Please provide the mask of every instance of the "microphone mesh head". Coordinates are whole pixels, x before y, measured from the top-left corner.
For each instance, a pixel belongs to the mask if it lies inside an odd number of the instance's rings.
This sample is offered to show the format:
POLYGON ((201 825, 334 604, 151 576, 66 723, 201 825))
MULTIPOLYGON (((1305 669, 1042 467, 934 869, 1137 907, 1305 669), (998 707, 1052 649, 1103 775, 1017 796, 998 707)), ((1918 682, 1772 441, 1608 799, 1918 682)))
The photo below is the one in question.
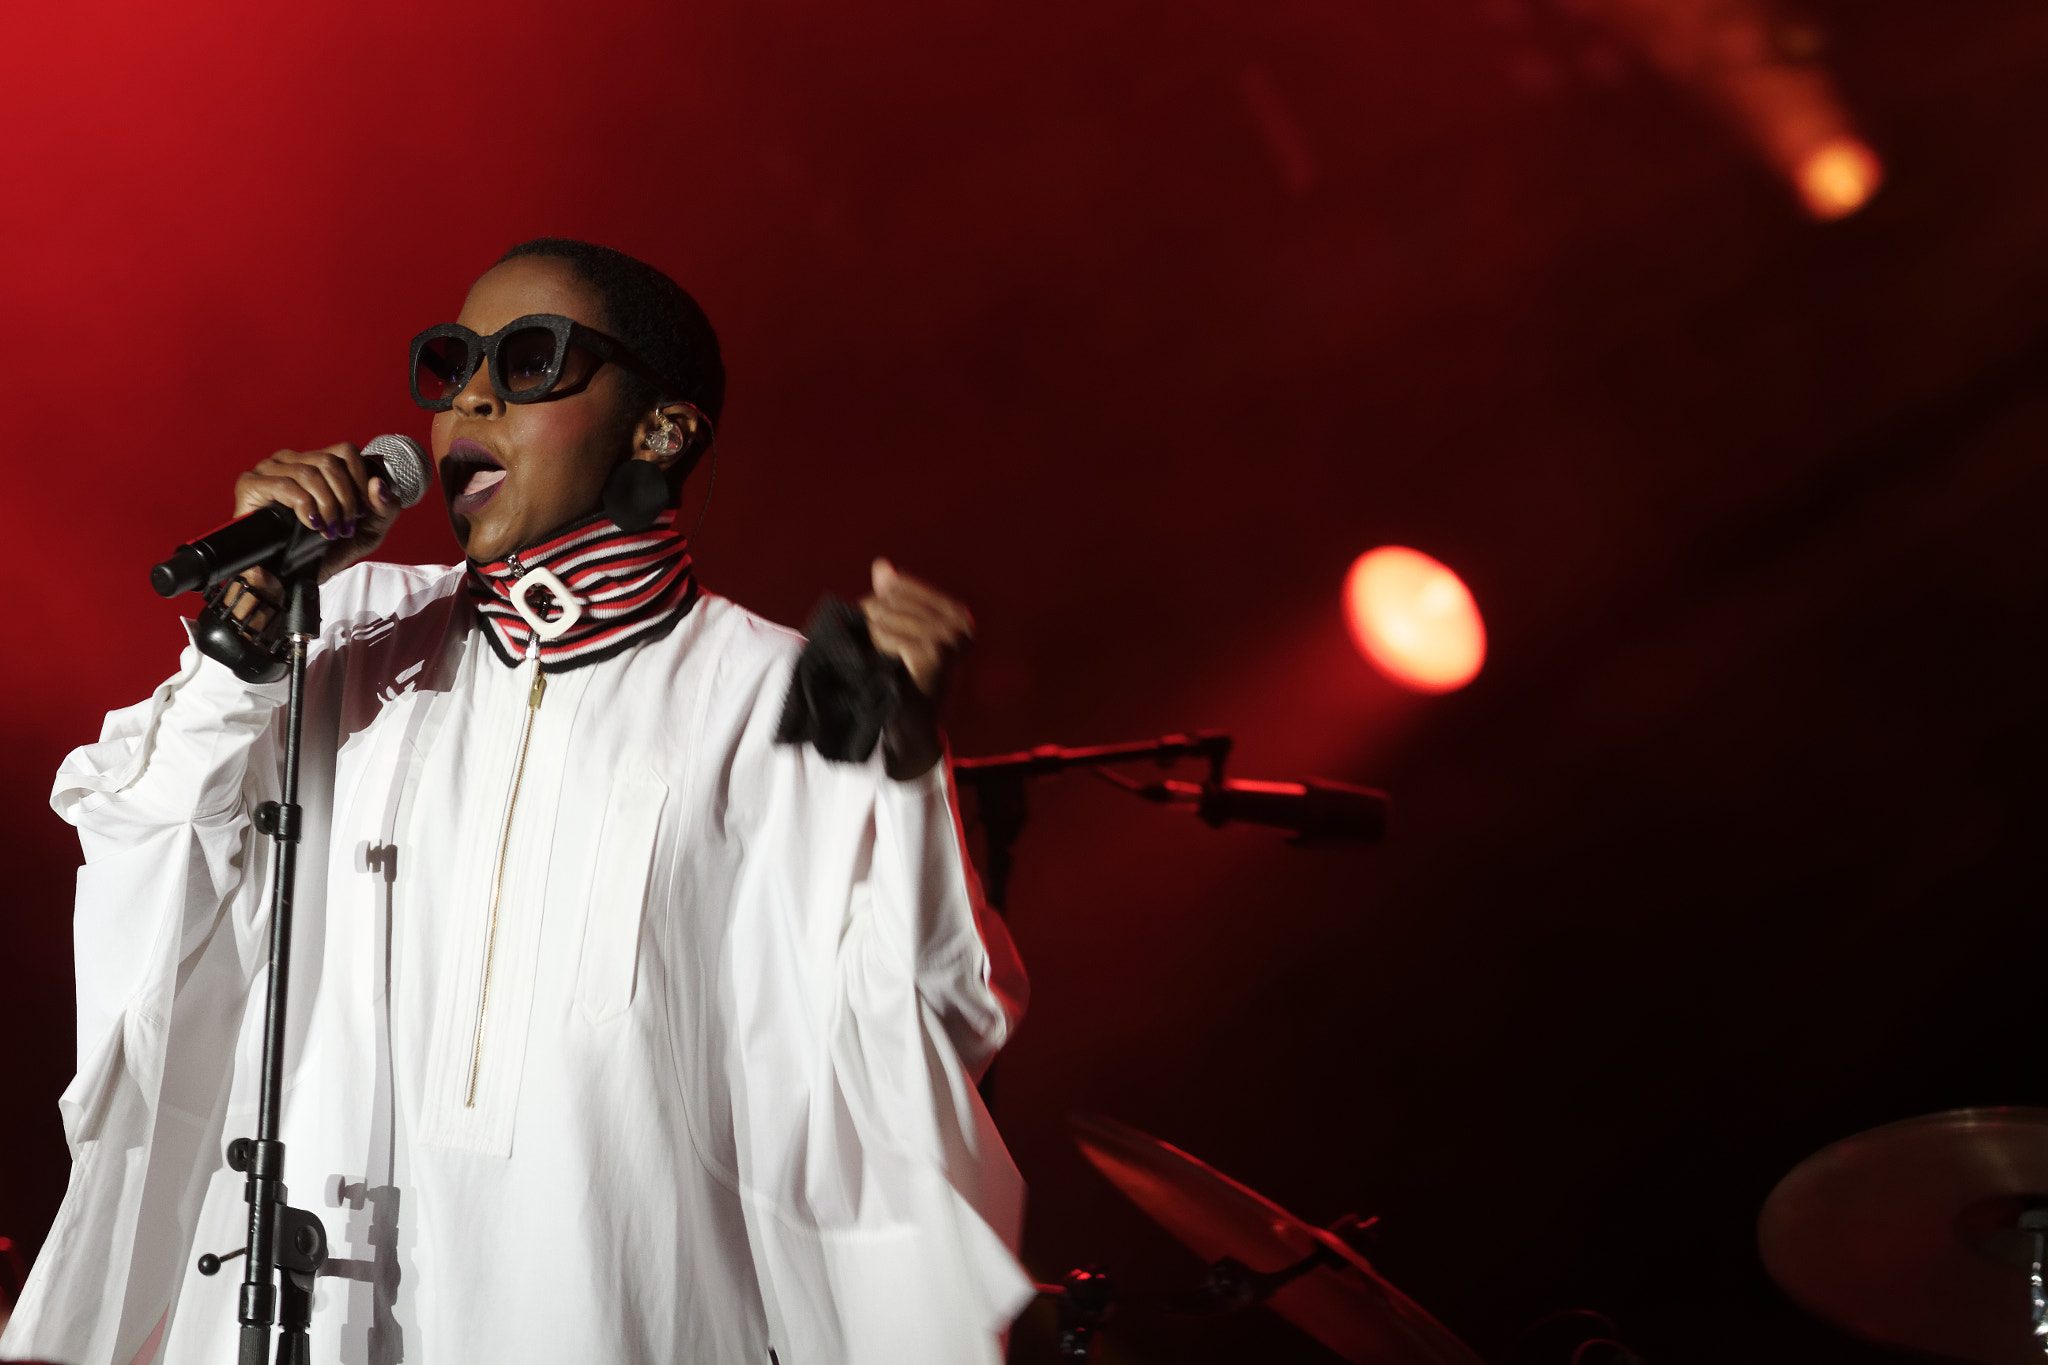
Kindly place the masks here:
POLYGON ((382 474, 391 493, 404 508, 420 502, 431 482, 431 463, 424 449, 411 438, 396 434, 379 435, 361 449, 365 458, 380 463, 382 474))

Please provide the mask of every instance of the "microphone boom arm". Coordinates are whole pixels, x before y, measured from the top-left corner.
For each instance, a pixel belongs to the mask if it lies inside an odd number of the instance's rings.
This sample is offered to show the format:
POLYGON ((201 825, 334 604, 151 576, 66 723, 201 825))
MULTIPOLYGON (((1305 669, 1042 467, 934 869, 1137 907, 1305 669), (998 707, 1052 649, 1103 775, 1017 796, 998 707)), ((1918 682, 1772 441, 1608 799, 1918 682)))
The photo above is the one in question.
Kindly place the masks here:
POLYGON ((1320 779, 1289 782, 1230 780, 1223 773, 1234 739, 1221 731, 1202 731, 1145 741, 1074 748, 1046 745, 1003 755, 955 760, 952 765, 955 784, 977 790, 977 816, 986 836, 986 898, 993 907, 1004 910, 1015 842, 1028 818, 1024 781, 1082 768, 1150 802, 1192 812, 1212 827, 1244 822, 1292 830, 1296 847, 1379 841, 1385 834, 1389 802, 1384 792, 1320 779), (1170 780, 1143 783, 1110 770, 1112 765, 1149 760, 1164 769, 1186 759, 1207 760, 1208 774, 1201 784, 1170 780))
POLYGON ((1074 768, 1150 760, 1165 768, 1185 758, 1204 758, 1210 763, 1212 781, 1221 782, 1222 770, 1234 744, 1231 735, 1218 731, 1200 731, 1193 735, 1177 734, 1146 741, 1072 748, 1048 744, 1011 754, 956 760, 953 765, 957 782, 976 786, 1023 776, 1037 777, 1054 775, 1074 768))

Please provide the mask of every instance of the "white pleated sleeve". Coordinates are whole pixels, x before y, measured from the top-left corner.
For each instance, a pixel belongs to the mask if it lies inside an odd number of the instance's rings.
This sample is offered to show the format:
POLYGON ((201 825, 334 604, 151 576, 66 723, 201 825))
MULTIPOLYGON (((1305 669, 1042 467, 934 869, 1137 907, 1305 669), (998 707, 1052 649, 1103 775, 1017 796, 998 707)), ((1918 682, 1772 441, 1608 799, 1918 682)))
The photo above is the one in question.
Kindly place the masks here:
POLYGON ((776 671, 734 764, 734 805, 757 810, 732 923, 738 1065, 734 1111, 747 1222, 779 1357, 787 1364, 997 1365, 1004 1332, 1033 1292, 1013 1253, 1021 1231, 1024 1187, 984 1108, 974 1082, 1012 1030, 1025 1004, 1025 977, 1002 921, 986 908, 967 857, 946 764, 906 783, 883 776, 879 757, 866 765, 832 764, 807 747, 761 751, 788 674, 776 671))
POLYGON ((218 1147, 238 1031, 251 981, 265 957, 268 914, 263 892, 269 842, 254 835, 248 812, 276 794, 278 761, 271 725, 285 685, 247 686, 187 644, 178 673, 143 703, 109 715, 99 742, 74 751, 59 769, 51 804, 79 832, 86 860, 78 875, 74 928, 77 966, 78 1071, 59 1103, 74 1162, 67 1195, 0 1347, 0 1357, 25 1355, 89 1365, 125 1365, 148 1340, 184 1269, 212 1150, 218 1147))

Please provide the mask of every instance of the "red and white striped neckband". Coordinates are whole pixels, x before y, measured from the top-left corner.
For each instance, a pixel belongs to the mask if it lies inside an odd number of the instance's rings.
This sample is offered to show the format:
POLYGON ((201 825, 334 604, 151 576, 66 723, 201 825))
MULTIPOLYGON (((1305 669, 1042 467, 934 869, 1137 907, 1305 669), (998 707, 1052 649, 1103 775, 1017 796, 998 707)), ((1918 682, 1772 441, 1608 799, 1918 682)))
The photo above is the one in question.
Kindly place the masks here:
POLYGON ((627 532, 601 513, 568 526, 541 543, 518 550, 495 562, 469 565, 466 577, 486 639, 502 662, 515 667, 537 652, 543 672, 560 672, 607 659, 640 642, 666 634, 689 610, 698 595, 684 536, 672 528, 676 512, 670 508, 647 531, 627 532))

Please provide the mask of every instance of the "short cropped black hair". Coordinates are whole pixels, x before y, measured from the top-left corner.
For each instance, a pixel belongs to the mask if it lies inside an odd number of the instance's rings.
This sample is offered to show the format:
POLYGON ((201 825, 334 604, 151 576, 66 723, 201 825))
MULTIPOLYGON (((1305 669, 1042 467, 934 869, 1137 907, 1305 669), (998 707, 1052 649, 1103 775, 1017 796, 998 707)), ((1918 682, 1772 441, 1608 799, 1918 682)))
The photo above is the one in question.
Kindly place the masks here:
POLYGON ((564 260, 601 298, 608 332, 663 379, 661 391, 637 374, 626 370, 630 407, 650 406, 656 398, 693 403, 716 427, 721 415, 726 380, 716 334, 699 304, 665 273, 614 248, 568 238, 538 238, 516 244, 500 258, 500 263, 522 257, 544 257, 564 260))

